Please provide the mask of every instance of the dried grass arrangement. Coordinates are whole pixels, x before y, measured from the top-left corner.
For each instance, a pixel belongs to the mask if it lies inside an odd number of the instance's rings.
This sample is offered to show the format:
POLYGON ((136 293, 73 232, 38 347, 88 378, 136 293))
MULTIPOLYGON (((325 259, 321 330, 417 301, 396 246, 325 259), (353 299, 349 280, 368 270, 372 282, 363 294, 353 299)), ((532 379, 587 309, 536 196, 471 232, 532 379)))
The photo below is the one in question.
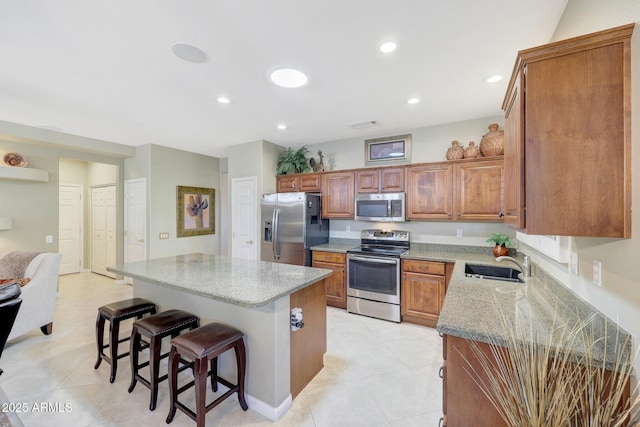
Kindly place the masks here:
POLYGON ((598 327, 594 315, 572 326, 566 325, 557 326, 554 318, 551 330, 544 338, 536 336, 531 320, 515 323, 501 313, 501 321, 506 342, 498 342, 494 338, 490 344, 491 354, 482 351, 474 341, 471 346, 484 375, 474 369, 470 361, 466 359, 469 373, 508 425, 515 427, 569 426, 590 427, 602 426, 615 427, 627 425, 629 421, 639 416, 640 402, 637 384, 630 397, 626 393, 626 385, 632 373, 634 360, 631 349, 631 336, 624 339, 607 336, 607 328, 598 327), (612 358, 607 358, 607 348, 616 348, 616 356, 612 358), (603 338, 597 338, 595 332, 604 330, 603 338))

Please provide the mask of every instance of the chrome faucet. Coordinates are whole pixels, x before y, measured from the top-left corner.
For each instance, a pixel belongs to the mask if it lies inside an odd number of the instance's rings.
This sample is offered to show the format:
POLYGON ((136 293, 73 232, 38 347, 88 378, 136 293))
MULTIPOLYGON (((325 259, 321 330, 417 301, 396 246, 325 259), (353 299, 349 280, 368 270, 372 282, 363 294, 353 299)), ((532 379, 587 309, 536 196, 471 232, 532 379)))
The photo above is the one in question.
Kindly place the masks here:
POLYGON ((531 265, 529 256, 525 255, 524 258, 523 264, 520 264, 520 262, 514 258, 507 256, 501 256, 496 258, 496 262, 500 262, 504 260, 510 261, 514 263, 519 266, 522 273, 524 277, 531 277, 531 265))

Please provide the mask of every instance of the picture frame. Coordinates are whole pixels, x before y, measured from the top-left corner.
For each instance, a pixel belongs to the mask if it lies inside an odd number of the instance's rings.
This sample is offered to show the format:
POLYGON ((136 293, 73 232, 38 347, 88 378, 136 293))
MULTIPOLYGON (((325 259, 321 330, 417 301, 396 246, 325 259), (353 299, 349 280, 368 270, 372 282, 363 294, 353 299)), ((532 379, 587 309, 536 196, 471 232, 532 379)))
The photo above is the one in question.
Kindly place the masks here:
POLYGON ((373 165, 388 164, 410 163, 412 135, 409 134, 365 140, 365 164, 369 166, 373 165))
POLYGON ((215 189, 211 188, 184 186, 176 186, 176 207, 177 229, 176 234, 177 238, 212 234, 215 234, 215 189))

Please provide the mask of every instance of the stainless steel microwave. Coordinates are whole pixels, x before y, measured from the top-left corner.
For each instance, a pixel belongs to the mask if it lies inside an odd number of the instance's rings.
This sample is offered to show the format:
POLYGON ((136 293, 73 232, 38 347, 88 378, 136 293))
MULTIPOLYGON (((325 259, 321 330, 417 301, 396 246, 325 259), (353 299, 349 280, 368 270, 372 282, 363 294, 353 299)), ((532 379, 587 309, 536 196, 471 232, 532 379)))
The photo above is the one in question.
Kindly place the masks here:
POLYGON ((373 194, 355 194, 355 220, 382 222, 401 222, 405 221, 405 193, 377 193, 373 194))

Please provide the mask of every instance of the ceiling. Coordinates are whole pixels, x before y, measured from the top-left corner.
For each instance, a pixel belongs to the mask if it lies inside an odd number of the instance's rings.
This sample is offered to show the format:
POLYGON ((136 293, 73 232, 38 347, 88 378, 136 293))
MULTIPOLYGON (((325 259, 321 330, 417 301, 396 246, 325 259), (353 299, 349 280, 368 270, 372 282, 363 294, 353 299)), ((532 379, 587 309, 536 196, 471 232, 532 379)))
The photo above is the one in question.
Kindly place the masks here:
POLYGON ((228 146, 263 139, 288 147, 358 137, 384 136, 409 129, 501 114, 500 107, 518 50, 549 42, 568 0, 206 0, 92 0, 0 0, 0 120, 133 146, 155 144, 225 158, 228 146), (268 72, 278 66, 292 66, 309 74, 310 82, 302 88, 286 90, 269 82, 268 72), (190 43, 205 52, 208 58, 202 63, 185 62, 171 52, 175 43, 190 43), (384 54, 377 47, 390 39, 399 45, 394 53, 384 54), (495 84, 484 83, 484 77, 501 73, 505 79, 495 84), (376 120, 375 126, 356 130, 350 125, 376 120), (230 104, 217 103, 217 96, 228 96, 230 104), (422 102, 410 106, 406 101, 415 96, 422 102), (288 129, 279 131, 275 126, 285 123, 288 129))

